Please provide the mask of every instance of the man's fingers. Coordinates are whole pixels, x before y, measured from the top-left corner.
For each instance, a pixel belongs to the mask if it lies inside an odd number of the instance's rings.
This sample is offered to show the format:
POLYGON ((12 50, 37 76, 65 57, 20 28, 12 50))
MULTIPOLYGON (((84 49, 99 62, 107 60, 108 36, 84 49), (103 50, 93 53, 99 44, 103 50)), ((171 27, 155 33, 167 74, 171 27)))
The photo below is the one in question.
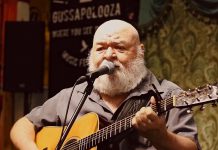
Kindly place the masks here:
POLYGON ((146 120, 150 119, 148 120, 152 121, 155 121, 157 116, 155 112, 153 111, 151 107, 142 107, 139 112, 140 112, 141 115, 146 117, 146 120))
POLYGON ((142 107, 135 115, 133 119, 132 120, 133 127, 134 125, 137 128, 144 128, 146 126, 150 126, 156 119, 156 115, 150 107, 142 107))

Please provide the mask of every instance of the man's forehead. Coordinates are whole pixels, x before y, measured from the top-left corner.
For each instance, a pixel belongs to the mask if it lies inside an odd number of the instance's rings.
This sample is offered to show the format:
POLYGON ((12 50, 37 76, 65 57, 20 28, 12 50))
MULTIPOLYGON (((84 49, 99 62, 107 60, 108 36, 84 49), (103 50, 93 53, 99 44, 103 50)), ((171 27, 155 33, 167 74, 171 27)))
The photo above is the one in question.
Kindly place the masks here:
POLYGON ((94 44, 98 45, 102 45, 107 43, 114 44, 127 44, 129 41, 129 37, 128 39, 125 35, 119 34, 106 34, 104 35, 96 36, 95 40, 94 41, 93 40, 94 44))
POLYGON ((96 42, 99 41, 114 40, 116 40, 122 38, 122 34, 117 33, 119 34, 113 33, 99 33, 101 34, 96 34, 95 39, 96 42))
POLYGON ((106 41, 121 42, 132 40, 133 40, 132 38, 133 36, 131 35, 133 34, 128 31, 129 30, 122 29, 124 30, 115 30, 111 31, 105 30, 101 30, 101 31, 96 33, 94 37, 94 41, 92 42, 101 42, 106 41))
POLYGON ((100 30, 112 30, 112 31, 117 29, 130 28, 134 28, 132 25, 124 21, 120 20, 112 20, 108 21, 104 23, 98 27, 97 31, 100 30))
POLYGON ((120 20, 110 20, 112 21, 108 21, 99 26, 99 27, 96 31, 93 40, 93 44, 95 44, 97 42, 107 41, 120 42, 130 42, 130 43, 134 41, 139 41, 138 33, 136 29, 130 24, 124 21, 120 20))
POLYGON ((115 28, 117 27, 111 28, 112 27, 108 28, 102 28, 96 31, 95 36, 100 37, 112 37, 113 35, 114 38, 127 32, 130 32, 128 28, 115 28))

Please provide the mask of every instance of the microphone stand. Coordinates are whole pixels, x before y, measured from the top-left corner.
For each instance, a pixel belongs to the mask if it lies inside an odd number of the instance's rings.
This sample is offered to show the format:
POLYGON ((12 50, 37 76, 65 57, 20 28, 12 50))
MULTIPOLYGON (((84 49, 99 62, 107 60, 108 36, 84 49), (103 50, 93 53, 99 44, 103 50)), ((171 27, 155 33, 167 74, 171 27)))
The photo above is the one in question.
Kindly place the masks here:
POLYGON ((84 92, 84 94, 77 107, 74 113, 71 118, 69 123, 66 127, 66 128, 63 133, 62 137, 60 138, 59 142, 56 147, 56 150, 60 150, 60 149, 63 144, 63 143, 67 136, 69 132, 77 117, 86 99, 91 92, 93 88, 93 84, 95 79, 91 78, 92 79, 87 81, 88 83, 88 84, 84 92))

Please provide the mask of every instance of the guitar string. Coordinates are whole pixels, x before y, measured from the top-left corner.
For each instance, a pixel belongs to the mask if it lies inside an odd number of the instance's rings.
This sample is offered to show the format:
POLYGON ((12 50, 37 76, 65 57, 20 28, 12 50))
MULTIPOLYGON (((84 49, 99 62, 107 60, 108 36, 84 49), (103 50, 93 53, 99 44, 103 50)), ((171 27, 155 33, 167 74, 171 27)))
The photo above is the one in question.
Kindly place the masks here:
MULTIPOLYGON (((120 133, 122 129, 120 128, 124 127, 125 128, 125 126, 123 126, 123 124, 126 125, 126 120, 130 118, 131 120, 132 118, 133 117, 129 117, 129 118, 121 120, 122 121, 117 122, 117 124, 112 124, 112 126, 109 126, 105 128, 102 128, 104 129, 99 131, 101 132, 96 132, 96 134, 93 134, 79 141, 78 141, 76 145, 74 144, 72 144, 76 147, 81 144, 86 146, 88 146, 86 145, 90 143, 90 139, 93 144, 93 136, 95 137, 94 142, 97 139, 102 138, 102 142, 105 139, 107 139, 107 137, 108 132, 105 133, 107 134, 103 134, 107 136, 102 136, 103 135, 101 134, 106 132, 103 130, 108 129, 110 128, 108 127, 113 127, 111 128, 115 133, 116 136, 116 126, 119 122, 120 125, 118 134, 119 133, 120 133), (97 135, 97 137, 95 136, 93 135, 97 135), (114 129, 115 127, 115 131, 114 129)), ((162 107, 169 103, 171 104, 172 102, 172 98, 168 99, 167 99, 163 101, 161 101, 161 107, 162 107), (165 101, 167 102, 164 102, 165 101)), ((153 108, 156 112, 156 108, 155 105, 151 105, 153 106, 152 110, 153 108)), ((71 144, 70 144, 68 144, 64 147, 71 146, 71 144)), ((110 134, 111 137, 111 132, 109 132, 110 134)))
MULTIPOLYGON (((103 140, 103 139, 107 139, 107 136, 108 132, 106 132, 106 136, 106 138, 101 136, 103 131, 104 134, 105 132, 104 130, 107 129, 109 129, 109 127, 112 127, 112 131, 114 131, 116 135, 117 130, 116 132, 116 124, 112 124, 112 126, 109 126, 105 128, 103 128, 103 130, 99 130, 101 131, 96 133, 97 136, 94 140, 98 139, 102 137, 102 142, 103 140), (115 126, 115 130, 113 130, 114 128, 115 126)), ((92 133, 92 135, 87 137, 83 140, 82 141, 81 139, 77 145, 73 144, 77 147, 78 144, 83 144, 87 145, 87 143, 90 143, 90 138, 91 140, 92 144, 93 142, 93 138, 91 138, 93 135, 92 133), (83 142, 80 142, 81 141, 83 142)), ((127 127, 123 125, 126 125, 126 121, 128 118, 128 120, 132 119, 133 116, 130 116, 132 117, 128 117, 127 119, 124 119, 118 122, 120 125, 118 134, 119 133, 120 133, 122 129, 120 128, 125 127, 123 128, 127 127)), ((154 110, 156 110, 156 107, 153 107, 154 110)), ((111 133, 110 131, 110 135, 111 137, 111 133)), ((68 146, 72 146, 70 145, 68 144, 68 146)), ((131 128, 131 125, 130 126, 131 128)))
MULTIPOLYGON (((107 136, 109 127, 111 127, 112 131, 114 130, 115 134, 116 134, 117 130, 116 132, 116 123, 115 125, 111 124, 113 125, 107 127, 102 130, 99 130, 101 131, 96 133, 98 134, 93 134, 85 138, 83 139, 85 140, 80 140, 77 145, 81 143, 87 145, 87 143, 90 143, 90 139, 93 144, 93 136, 94 138, 95 136, 93 135, 97 135, 97 136, 94 140, 95 141, 97 139, 102 138, 102 142, 105 139, 107 139, 107 136), (102 132, 105 133, 105 129, 106 129, 106 133, 105 136, 101 137, 102 132), (114 128, 115 126, 115 131, 114 129, 113 126, 114 128), (83 142, 80 142, 81 141, 83 142)), ((160 105, 161 109, 163 107, 165 108, 168 104, 172 104, 172 102, 173 98, 171 96, 171 98, 160 101, 160 105)), ((119 122, 120 126, 118 129, 119 129, 119 134, 122 130, 122 128, 123 126, 125 130, 126 125, 126 121, 128 117, 124 119, 119 122), (123 125, 124 123, 124 127, 123 125)), ((192 92, 191 93, 191 94, 195 96, 197 92, 200 96, 201 95, 205 93, 208 93, 208 89, 206 87, 206 89, 204 88, 203 90, 202 88, 200 93, 196 91, 192 92)), ((185 97, 183 96, 187 93, 183 93, 177 96, 177 98, 185 97)), ((156 110, 157 108, 153 106, 152 109, 156 110)), ((109 137, 111 137, 111 131, 110 133, 109 131, 110 135, 109 137)), ((195 97, 194 100, 196 100, 195 97)), ((132 118, 131 116, 130 119, 132 118)), ((190 93, 188 94, 190 95, 190 93)), ((130 126, 131 128, 131 125, 130 126)))
MULTIPOLYGON (((92 138, 90 137, 94 135, 93 134, 90 136, 89 136, 83 140, 82 141, 81 139, 82 143, 79 141, 77 145, 74 146, 77 147, 79 146, 76 146, 79 144, 85 145, 83 144, 85 144, 87 148, 87 143, 90 143, 90 140, 88 139, 92 138)), ((94 139, 99 139, 100 138, 103 131, 103 133, 105 132, 104 129, 108 129, 109 128, 104 128, 102 131, 102 132, 101 132, 97 132, 96 136, 97 135, 98 136, 94 139)), ((119 122, 121 126, 120 126, 122 129, 123 125, 122 127, 123 123, 123 120, 120 121, 122 122, 119 122)), ((126 124, 126 120, 125 118, 124 124, 126 124)), ((156 110, 156 107, 153 107, 154 110, 156 110)), ((113 126, 112 127, 113 130, 113 127, 117 128, 115 127, 117 126, 113 126)), ((93 144, 93 137, 91 141, 92 141, 93 144)), ((171 101, 172 101, 172 99, 168 99, 171 101)), ((106 135, 109 133, 107 132, 106 131, 107 134, 106 135)), ((103 136, 102 139, 104 139, 103 136)), ((115 131, 116 133, 116 130, 115 131)))
MULTIPOLYGON (((101 136, 103 131, 104 134, 105 132, 104 130, 100 130, 100 132, 96 132, 96 134, 93 134, 81 140, 77 141, 76 145, 74 142, 73 145, 71 144, 73 143, 67 144, 65 145, 63 149, 71 147, 72 149, 71 145, 72 146, 74 147, 72 148, 77 148, 79 144, 80 146, 82 143, 82 147, 84 145, 86 145, 91 142, 88 140, 90 139, 92 140, 92 144, 93 142, 93 138, 91 139, 91 136, 96 135, 97 135, 95 139, 95 140, 98 139, 98 140, 100 139, 99 143, 100 142, 104 140, 106 139, 101 136)), ((119 121, 119 123, 121 126, 121 128, 125 126, 122 125, 127 123, 125 123, 128 119, 128 121, 132 119, 133 117, 133 115, 132 115, 128 117, 119 121)), ((113 124, 111 125, 105 128, 107 128, 111 126, 112 127, 112 132, 113 130, 115 133, 118 131, 114 130, 113 129, 116 129, 116 124, 113 124)), ((131 124, 128 125, 131 127, 131 124)), ((111 132, 109 132, 110 134, 111 136, 111 132)), ((120 131, 122 130, 120 129, 119 129, 120 131)), ((108 134, 108 132, 105 133, 108 134)))
MULTIPOLYGON (((93 143, 93 138, 90 137, 94 137, 92 136, 97 135, 94 140, 101 138, 102 138, 102 142, 104 139, 108 139, 107 138, 101 136, 103 132, 104 134, 105 132, 104 130, 110 128, 108 127, 112 127, 112 131, 114 131, 116 136, 116 125, 119 123, 120 125, 121 126, 117 129, 121 130, 117 133, 121 133, 119 132, 123 129, 120 128, 124 127, 124 128, 126 127, 122 125, 124 124, 124 125, 126 124, 126 120, 128 119, 128 122, 130 118, 131 120, 133 116, 130 117, 125 118, 127 119, 120 120, 122 121, 117 122, 117 124, 113 124, 105 128, 102 128, 104 129, 99 131, 101 132, 96 132, 96 134, 93 134, 79 141, 78 141, 76 145, 74 144, 72 144, 76 147, 78 147, 78 145, 83 144, 81 145, 86 145, 90 143, 90 138, 92 143, 93 143), (115 127, 115 131, 114 129, 115 127)), ((64 148, 66 147, 69 148, 66 146, 71 146, 71 144, 67 144, 64 148)), ((166 99, 166 101, 171 101, 171 99, 166 99)), ((153 107, 154 110, 156 110, 156 107, 153 107)), ((107 137, 108 132, 106 132, 106 137, 107 137)), ((163 105, 161 102, 161 106, 163 105)), ((165 102, 164 105, 166 104, 165 102)), ((111 132, 109 132, 110 133, 111 135, 111 132)), ((153 106, 155 106, 154 104, 153 106)))
MULTIPOLYGON (((167 99, 163 101, 161 101, 161 106, 164 106, 162 105, 166 106, 166 104, 172 104, 172 98, 168 99, 167 99)), ((101 137, 101 133, 100 131, 98 135, 97 133, 97 138, 99 138, 99 135, 101 137)), ((103 128, 103 131, 102 130, 103 134, 105 131, 104 130, 106 129, 107 131, 108 128, 103 128)), ((121 126, 120 124, 121 129, 123 126, 122 127, 123 123, 124 122, 120 122, 121 126)), ((81 143, 84 144, 85 143, 86 145, 86 140, 85 140, 81 143)), ((92 139, 91 141, 93 144, 93 138, 89 137, 87 137, 92 139)), ((90 143, 90 140, 87 140, 88 143, 90 143)), ((152 108, 155 110, 156 110, 156 107, 152 108)), ((107 135, 106 133, 106 139, 107 139, 107 135)), ((120 127, 119 130, 121 130, 120 127)), ((105 138, 105 137, 103 137, 101 138, 105 138)), ((126 123, 125 121, 124 124, 126 123)), ((93 136, 92 134, 91 136, 93 136)))
MULTIPOLYGON (((169 105, 170 105, 174 104, 171 102, 173 102, 173 98, 171 96, 171 98, 163 100, 159 103, 161 103, 161 107, 160 105, 161 109, 163 106, 164 108, 169 105)), ((200 95, 204 95, 204 94, 209 92, 205 90, 207 90, 207 89, 203 90, 201 90, 201 93, 200 93, 196 91, 192 92, 191 95, 190 94, 189 92, 189 95, 190 96, 192 96, 192 95, 195 96, 196 96, 196 93, 200 95)), ((123 126, 125 130, 126 124, 126 118, 123 124, 123 121, 119 122, 120 124, 119 128, 118 126, 119 132, 117 133, 120 133, 120 131, 121 133, 123 126)), ((103 142, 103 139, 107 139, 107 137, 108 132, 107 131, 105 136, 106 136, 105 138, 103 135, 102 137, 100 133, 101 133, 100 131, 97 138, 102 138, 102 140, 103 142)), ((184 98, 184 96, 188 96, 188 95, 185 95, 185 93, 183 93, 181 94, 176 97, 177 99, 182 98, 184 98)), ((105 132, 104 130, 106 129, 106 132, 108 128, 105 128, 104 127, 102 132, 104 133, 105 132)), ((196 101, 197 99, 194 96, 193 98, 193 100, 196 101)), ((152 108, 155 110, 158 108, 154 107, 152 108)), ((90 142, 90 140, 87 141, 89 144, 90 142)), ((116 131, 116 125, 115 127, 115 133, 116 131)), ((93 141, 91 138, 91 142, 93 143, 93 141)), ((86 142, 85 140, 85 143, 81 143, 84 144, 86 144, 86 142)), ((110 133, 111 135, 111 132, 110 133)))
MULTIPOLYGON (((74 147, 79 147, 77 146, 82 144, 83 145, 81 146, 86 145, 87 148, 87 144, 89 144, 91 140, 91 142, 95 141, 100 138, 102 138, 102 141, 104 141, 104 139, 107 139, 108 134, 108 130, 111 126, 111 130, 115 132, 115 136, 116 134, 116 124, 113 124, 107 127, 103 128, 103 130, 98 130, 101 132, 96 132, 96 134, 92 134, 92 135, 88 136, 87 137, 83 139, 78 141, 76 145, 74 143, 74 147), (102 136, 103 133, 106 136, 102 136), (94 139, 93 141, 93 137, 94 137, 94 139), (93 135, 96 135, 97 136, 95 136, 93 135), (105 133, 106 131, 106 135, 105 133)), ((125 130, 126 124, 126 120, 128 119, 132 119, 133 116, 132 116, 121 120, 122 121, 116 122, 120 124, 118 129, 119 129, 118 133, 120 133, 122 130, 122 128, 123 126, 125 130)), ((173 104, 172 103, 173 98, 171 96, 171 98, 160 101, 161 108, 164 107, 169 104, 173 104)), ((155 105, 151 105, 154 106, 151 108, 155 110, 157 109, 155 105)), ((177 98, 184 96, 184 94, 180 95, 178 95, 177 98)), ((73 146, 70 144, 66 145, 69 146, 73 146)), ((110 135, 109 137, 111 137, 111 131, 110 133, 109 131, 110 135)), ((95 143, 97 142, 94 142, 94 144, 95 143)), ((131 128, 131 125, 130 126, 131 128)))
MULTIPOLYGON (((106 132, 104 131, 106 130, 102 130, 101 132, 97 132, 97 134, 95 135, 97 135, 95 139, 99 139, 98 140, 99 143, 102 139, 102 141, 106 138, 101 137, 102 132, 104 133, 106 132)), ((81 142, 84 146, 84 144, 87 145, 87 141, 90 142, 89 140, 91 136, 87 136, 89 137, 86 137, 86 139, 78 141, 80 142, 81 145, 81 142)), ((119 120, 119 124, 122 125, 124 124, 122 123, 127 121, 125 120, 130 120, 133 116, 129 117, 124 120, 121 120, 121 123, 119 120)), ((115 128, 116 130, 116 126, 114 126, 114 125, 117 125, 115 124, 114 123, 113 126, 109 126, 108 127, 108 128, 107 128, 105 129, 109 129, 109 128, 110 127, 112 127, 112 131, 115 131, 116 134, 117 131, 113 129, 115 128)), ((78 142, 76 146, 75 144, 75 147, 79 147, 77 146, 78 144, 78 142)), ((71 146, 69 143, 67 146, 71 146)), ((110 134, 111 137, 111 132, 109 132, 110 134)), ((107 134, 109 133, 107 132, 105 133, 107 134)))
MULTIPOLYGON (((100 133, 98 134, 97 135, 96 139, 99 139, 100 133)), ((81 142, 83 143, 81 144, 87 144, 85 143, 81 142)), ((112 128, 114 127, 113 125, 112 128)), ((107 132, 107 134, 108 134, 108 133, 107 132)), ((85 141, 85 140, 84 139, 84 141, 85 141)), ((77 147, 77 146, 76 145, 76 147, 77 147)))

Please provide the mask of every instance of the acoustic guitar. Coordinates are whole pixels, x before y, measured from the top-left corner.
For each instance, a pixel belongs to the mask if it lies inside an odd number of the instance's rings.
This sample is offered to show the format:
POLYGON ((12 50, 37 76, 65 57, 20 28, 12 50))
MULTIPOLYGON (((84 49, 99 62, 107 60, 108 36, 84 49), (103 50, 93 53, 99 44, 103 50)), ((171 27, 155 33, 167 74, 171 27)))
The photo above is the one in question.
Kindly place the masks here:
MULTIPOLYGON (((132 127, 131 121, 134 116, 134 114, 131 115, 99 130, 99 119, 97 114, 93 113, 89 113, 76 120, 69 133, 60 150, 96 150, 98 145, 108 141, 117 136, 118 136, 124 132, 130 130, 132 127)), ((155 106, 153 105, 151 106, 154 111, 160 114, 168 111, 173 108, 190 108, 189 111, 194 106, 201 105, 201 108, 203 108, 203 105, 207 103, 211 103, 214 107, 218 101, 218 87, 216 86, 208 85, 203 87, 197 88, 193 90, 185 91, 179 94, 174 96, 167 99, 164 99, 158 102, 159 105, 155 106), (159 108, 156 107, 159 106, 159 108)), ((36 143, 40 150, 54 150, 59 140, 61 133, 62 127, 54 127, 48 126, 50 127, 45 127, 37 133, 36 138, 36 143)))

